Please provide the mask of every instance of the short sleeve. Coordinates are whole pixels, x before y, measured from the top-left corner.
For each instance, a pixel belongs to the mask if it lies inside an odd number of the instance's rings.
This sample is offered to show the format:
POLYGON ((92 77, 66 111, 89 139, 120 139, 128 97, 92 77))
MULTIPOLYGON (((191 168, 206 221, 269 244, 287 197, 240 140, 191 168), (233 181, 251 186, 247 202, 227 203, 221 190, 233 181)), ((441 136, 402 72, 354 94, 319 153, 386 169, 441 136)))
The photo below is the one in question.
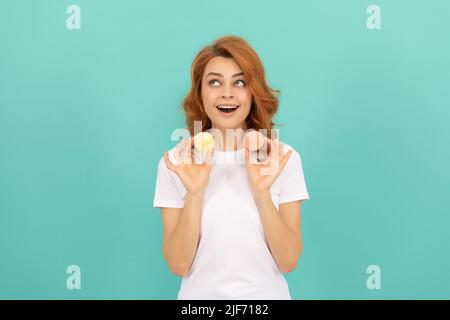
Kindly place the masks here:
MULTIPOLYGON (((165 207, 180 208, 184 207, 184 199, 185 191, 180 179, 176 174, 168 169, 165 163, 164 158, 161 158, 159 162, 156 180, 154 198, 153 203, 153 207, 165 207)), ((169 151, 169 159, 172 155, 169 151)), ((174 161, 171 162, 175 163, 174 161)))
POLYGON ((292 149, 292 153, 281 174, 280 175, 281 180, 280 182, 280 186, 279 203, 283 203, 288 202, 299 200, 308 200, 309 196, 306 185, 302 166, 302 162, 300 154, 296 150, 292 149))

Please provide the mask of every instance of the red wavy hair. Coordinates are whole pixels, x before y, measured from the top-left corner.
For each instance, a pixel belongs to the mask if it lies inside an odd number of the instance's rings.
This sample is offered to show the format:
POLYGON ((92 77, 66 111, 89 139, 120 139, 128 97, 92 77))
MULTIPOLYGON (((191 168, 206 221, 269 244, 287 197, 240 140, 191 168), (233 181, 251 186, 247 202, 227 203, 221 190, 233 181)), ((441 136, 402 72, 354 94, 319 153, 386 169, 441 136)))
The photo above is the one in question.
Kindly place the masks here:
POLYGON ((194 121, 202 121, 202 132, 211 128, 211 121, 205 112, 201 96, 202 77, 206 66, 210 59, 217 56, 234 59, 241 69, 247 81, 250 92, 252 96, 252 103, 249 115, 246 119, 247 130, 251 128, 256 130, 265 129, 265 133, 270 139, 273 126, 279 126, 271 120, 278 110, 278 96, 280 91, 270 88, 266 82, 264 68, 257 54, 245 40, 237 36, 229 36, 220 37, 212 44, 201 49, 195 58, 191 66, 191 75, 192 87, 184 99, 182 105, 186 118, 186 124, 192 137, 194 134, 194 121))

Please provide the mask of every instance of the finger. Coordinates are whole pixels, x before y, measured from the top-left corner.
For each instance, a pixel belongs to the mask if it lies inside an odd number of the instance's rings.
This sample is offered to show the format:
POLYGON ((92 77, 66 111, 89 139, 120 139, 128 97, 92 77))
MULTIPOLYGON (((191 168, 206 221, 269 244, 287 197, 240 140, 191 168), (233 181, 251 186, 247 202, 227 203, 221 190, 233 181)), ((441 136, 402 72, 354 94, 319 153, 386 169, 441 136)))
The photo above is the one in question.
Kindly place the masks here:
POLYGON ((212 164, 212 160, 214 151, 214 149, 211 150, 206 153, 205 159, 205 163, 209 165, 212 164))
POLYGON ((280 165, 280 170, 281 172, 287 163, 292 153, 292 150, 289 150, 286 155, 282 158, 280 165))
POLYGON ((248 164, 250 163, 250 154, 248 149, 247 148, 243 148, 245 149, 245 163, 248 164))
POLYGON ((182 147, 183 149, 184 140, 180 141, 175 147, 173 154, 177 165, 179 165, 183 163, 182 158, 182 147))
POLYGON ((273 160, 269 154, 268 156, 266 152, 265 152, 260 155, 258 164, 263 167, 268 166, 270 166, 273 161, 273 160))
POLYGON ((280 143, 279 148, 279 158, 282 159, 288 154, 285 155, 284 152, 283 147, 280 143))
POLYGON ((251 158, 251 153, 247 148, 243 148, 245 149, 245 164, 248 165, 257 165, 257 161, 256 163, 252 156, 251 158))
POLYGON ((273 158, 273 155, 276 154, 276 148, 277 146, 274 140, 269 138, 267 138, 267 153, 268 157, 273 158))
POLYGON ((167 151, 165 152, 164 153, 164 159, 165 163, 169 170, 173 171, 173 172, 177 173, 177 169, 178 167, 172 163, 169 159, 169 156, 167 151))
POLYGON ((281 158, 280 155, 280 145, 279 141, 274 139, 274 140, 271 141, 271 154, 274 159, 279 160, 281 158))
POLYGON ((194 142, 194 138, 192 138, 193 149, 194 151, 199 151, 199 159, 201 165, 205 163, 209 165, 212 164, 214 152, 217 145, 213 144, 211 150, 205 152, 204 150, 203 152, 196 148, 194 142))
POLYGON ((261 162, 260 164, 264 166, 268 166, 273 164, 271 163, 275 163, 280 164, 284 157, 284 154, 280 144, 279 140, 267 138, 267 144, 270 149, 270 151, 268 155, 266 160, 261 162))
POLYGON ((194 137, 189 137, 191 138, 186 138, 184 149, 185 149, 185 164, 195 164, 195 156, 194 141, 194 137))
POLYGON ((195 150, 194 139, 193 135, 190 139, 190 143, 191 155, 191 163, 193 164, 197 163, 195 161, 195 150))
POLYGON ((265 162, 268 158, 269 157, 270 143, 268 140, 268 138, 265 138, 266 140, 264 143, 264 144, 259 150, 258 148, 257 155, 258 163, 262 163, 265 162))
POLYGON ((276 141, 271 139, 267 138, 267 145, 268 149, 267 156, 266 160, 261 163, 266 164, 267 164, 273 161, 279 161, 279 146, 276 141))
POLYGON ((191 143, 190 138, 186 138, 188 139, 183 140, 182 149, 181 147, 182 158, 183 164, 192 164, 193 162, 192 147, 191 143))
POLYGON ((245 149, 249 149, 250 147, 250 143, 248 135, 245 135, 244 140, 244 147, 245 149))
POLYGON ((271 152, 273 147, 272 144, 272 139, 271 139, 267 137, 266 139, 266 143, 265 147, 266 149, 267 155, 270 155, 271 152))

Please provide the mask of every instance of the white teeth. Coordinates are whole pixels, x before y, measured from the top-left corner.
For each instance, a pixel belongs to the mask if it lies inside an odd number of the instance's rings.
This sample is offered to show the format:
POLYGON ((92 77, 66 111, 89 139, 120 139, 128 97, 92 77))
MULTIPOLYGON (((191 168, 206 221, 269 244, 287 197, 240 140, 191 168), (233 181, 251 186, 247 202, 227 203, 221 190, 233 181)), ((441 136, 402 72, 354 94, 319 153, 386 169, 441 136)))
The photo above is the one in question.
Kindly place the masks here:
POLYGON ((231 109, 236 109, 237 107, 238 106, 226 105, 221 105, 217 106, 218 108, 231 109))

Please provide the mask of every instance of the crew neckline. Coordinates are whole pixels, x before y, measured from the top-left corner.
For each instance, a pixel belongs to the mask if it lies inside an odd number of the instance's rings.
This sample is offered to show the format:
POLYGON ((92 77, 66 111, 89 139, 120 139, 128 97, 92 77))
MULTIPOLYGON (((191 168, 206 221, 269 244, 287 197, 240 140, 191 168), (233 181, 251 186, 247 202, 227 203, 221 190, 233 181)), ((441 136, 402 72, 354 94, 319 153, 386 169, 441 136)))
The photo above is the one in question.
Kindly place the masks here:
POLYGON ((226 151, 214 150, 213 155, 214 160, 212 161, 216 164, 245 164, 245 149, 244 147, 236 150, 226 151))
POLYGON ((236 150, 226 151, 218 150, 214 150, 214 153, 227 154, 232 154, 242 152, 246 149, 243 147, 241 148, 236 150))

